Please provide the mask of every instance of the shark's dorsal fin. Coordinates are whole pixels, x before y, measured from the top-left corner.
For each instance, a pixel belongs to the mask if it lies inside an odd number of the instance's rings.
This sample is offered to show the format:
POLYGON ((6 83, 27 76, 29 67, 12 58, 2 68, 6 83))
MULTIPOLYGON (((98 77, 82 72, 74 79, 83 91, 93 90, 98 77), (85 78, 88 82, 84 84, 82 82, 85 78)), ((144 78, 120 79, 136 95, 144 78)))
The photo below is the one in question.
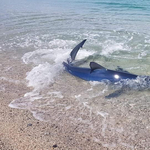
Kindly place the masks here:
POLYGON ((80 43, 72 50, 70 54, 71 58, 71 63, 74 59, 75 61, 75 58, 79 49, 83 46, 86 40, 87 39, 84 40, 80 43))
POLYGON ((94 70, 99 69, 106 69, 106 68, 102 66, 95 62, 90 62, 91 74, 94 70))

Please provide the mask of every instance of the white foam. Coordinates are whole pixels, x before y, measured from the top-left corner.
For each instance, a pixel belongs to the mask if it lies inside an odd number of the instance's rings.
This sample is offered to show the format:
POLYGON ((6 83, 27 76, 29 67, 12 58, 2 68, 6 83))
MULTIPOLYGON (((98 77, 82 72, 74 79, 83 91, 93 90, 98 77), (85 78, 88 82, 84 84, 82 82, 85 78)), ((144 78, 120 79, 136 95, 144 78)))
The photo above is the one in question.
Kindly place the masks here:
POLYGON ((102 44, 102 50, 101 54, 106 56, 111 54, 117 51, 129 51, 130 49, 128 46, 123 43, 119 43, 115 41, 111 40, 108 40, 102 44))
POLYGON ((44 118, 44 113, 41 112, 31 111, 33 115, 33 117, 40 121, 47 122, 49 121, 44 118))
POLYGON ((8 81, 8 82, 16 84, 24 83, 25 82, 17 80, 11 79, 9 79, 5 77, 0 77, 0 80, 8 81))
POLYGON ((82 49, 77 55, 76 59, 82 59, 89 56, 94 54, 96 52, 94 51, 87 51, 86 49, 82 49))
POLYGON ((49 85, 55 81, 55 80, 63 70, 63 67, 62 62, 67 59, 67 58, 69 55, 70 49, 66 49, 60 48, 68 44, 65 43, 69 43, 69 41, 59 40, 54 40, 50 42, 49 43, 49 44, 52 49, 39 49, 35 51, 26 53, 22 58, 23 62, 27 64, 32 63, 33 63, 36 65, 31 71, 27 73, 27 77, 26 78, 28 81, 28 86, 32 87, 37 90, 48 87, 48 85, 49 85), (56 47, 54 46, 57 46, 57 49, 56 47), (52 47, 54 47, 56 48, 52 48, 52 47))
POLYGON ((62 98, 64 97, 60 91, 58 92, 59 91, 55 91, 53 92, 48 92, 47 94, 54 97, 59 98, 63 99, 62 98))
POLYGON ((9 105, 9 107, 13 108, 22 109, 29 109, 32 103, 30 99, 29 98, 27 99, 23 97, 24 98, 17 99, 12 101, 9 105))
POLYGON ((41 49, 31 52, 25 53, 23 57, 22 58, 23 62, 26 64, 32 63, 37 64, 41 63, 42 61, 42 57, 49 54, 53 52, 50 48, 49 50, 47 49, 41 49))
POLYGON ((70 106, 65 107, 65 110, 68 110, 74 106, 68 105, 70 106))
MULTIPOLYGON (((9 106, 15 108, 19 108, 24 109, 28 108, 33 105, 32 104, 33 101, 43 99, 47 96, 45 95, 41 95, 40 93, 51 84, 52 84, 62 71, 63 69, 62 61, 66 59, 68 55, 69 50, 60 48, 56 48, 52 49, 38 49, 35 51, 26 53, 22 58, 23 62, 27 64, 34 63, 34 65, 31 71, 27 73, 26 79, 28 82, 28 87, 32 87, 33 89, 34 90, 30 92, 25 94, 24 97, 13 101, 9 106)), ((54 97, 56 97, 63 98, 63 95, 59 92, 53 92, 54 97)), ((9 80, 5 78, 0 78, 3 80, 7 80, 10 82, 16 83, 16 84, 20 83, 18 81, 10 80, 9 80)))
POLYGON ((106 137, 105 136, 105 132, 107 128, 107 120, 106 120, 109 114, 105 112, 99 111, 97 111, 97 115, 101 115, 103 117, 102 124, 102 134, 101 132, 102 136, 106 137))
POLYGON ((116 84, 119 88, 126 87, 131 88, 133 90, 141 90, 150 89, 150 80, 149 76, 139 76, 135 79, 133 80, 129 80, 127 79, 123 81, 125 82, 119 82, 116 84))
POLYGON ((36 92, 38 91, 34 90, 31 92, 27 92, 29 93, 24 94, 24 97, 28 97, 26 98, 31 97, 36 97, 40 94, 36 92))
POLYGON ((77 99, 81 97, 81 94, 77 95, 75 95, 76 100, 77 99))
POLYGON ((104 84, 104 83, 96 81, 89 81, 89 83, 90 83, 92 87, 97 85, 104 84))
POLYGON ((90 109, 90 112, 92 108, 90 107, 88 102, 82 102, 83 106, 89 109, 90 109))
POLYGON ((38 90, 41 89, 42 89, 46 87, 52 83, 54 82, 54 78, 58 75, 63 68, 63 67, 58 64, 56 65, 51 65, 48 63, 43 63, 45 64, 40 64, 32 69, 31 71, 27 73, 27 77, 26 78, 28 81, 28 86, 31 87, 29 86, 33 87, 38 90))
POLYGON ((92 86, 90 89, 87 89, 87 93, 88 92, 93 90, 92 86))
POLYGON ((63 40, 59 39, 55 39, 51 41, 50 41, 48 45, 50 46, 48 47, 55 48, 57 47, 58 48, 64 48, 71 47, 71 46, 76 44, 76 42, 71 40, 63 40))
MULTIPOLYGON (((22 98, 12 101, 9 106, 15 108, 26 109, 30 109, 30 107, 32 107, 32 101, 48 98, 51 96, 53 99, 58 98, 63 98, 62 92, 58 91, 46 92, 45 94, 41 94, 41 93, 46 91, 44 90, 50 86, 58 77, 63 70, 64 69, 62 63, 65 59, 66 60, 69 55, 70 49, 65 48, 63 47, 67 47, 69 43, 73 44, 76 42, 70 41, 72 42, 61 40, 54 40, 48 43, 50 48, 48 49, 38 49, 34 51, 26 53, 22 58, 23 62, 26 64, 34 63, 33 67, 31 71, 27 73, 26 79, 28 82, 28 87, 32 87, 33 89, 32 91, 25 94, 22 98)), ((5 80, 18 84, 18 81, 9 80, 1 76, 0 80, 5 80)))
POLYGON ((105 112, 99 111, 97 111, 97 115, 100 115, 104 118, 106 118, 109 114, 105 112))
POLYGON ((139 52, 138 59, 141 59, 145 56, 147 56, 147 52, 146 51, 142 51, 140 54, 139 52))
POLYGON ((49 64, 57 63, 59 62, 60 63, 66 59, 69 55, 69 49, 64 49, 66 50, 55 48, 57 49, 39 49, 35 51, 26 53, 22 58, 22 59, 25 64, 34 63, 36 65, 41 64, 47 62, 51 63, 49 64))
MULTIPOLYGON (((25 64, 27 64, 34 63, 33 67, 31 71, 27 73, 26 79, 28 82, 28 87, 32 87, 33 91, 26 93, 23 98, 13 101, 10 105, 10 107, 18 108, 29 107, 30 103, 32 106, 32 102, 36 100, 52 97, 53 99, 58 98, 62 99, 64 97, 61 92, 62 91, 56 91, 48 92, 43 89, 47 89, 51 84, 53 84, 58 77, 60 75, 64 68, 62 64, 62 62, 66 60, 68 57, 71 50, 72 49, 67 49, 67 47, 72 47, 72 45, 76 45, 76 42, 67 40, 54 39, 48 43, 48 48, 45 49, 37 48, 37 50, 31 52, 25 53, 22 59, 25 64), (44 92, 46 93, 43 95, 44 94, 40 95, 44 92)), ((81 58, 90 55, 91 53, 85 50, 81 53, 83 54, 84 52, 86 53, 78 58, 81 58)), ((39 39, 37 36, 37 41, 39 44, 39 39)))
MULTIPOLYGON (((26 53, 22 58, 23 62, 27 64, 32 63, 35 65, 31 71, 27 73, 27 75, 26 79, 28 82, 28 87, 32 87, 35 89, 31 92, 24 95, 26 96, 23 97, 29 96, 34 100, 33 96, 37 97, 38 93, 49 86, 50 85, 55 82, 55 81, 63 70, 64 69, 62 63, 64 61, 68 58, 69 54, 71 51, 72 50, 67 48, 70 47, 74 47, 77 43, 73 41, 66 40, 54 39, 48 43, 48 49, 38 49, 35 51, 26 53)), ((91 51, 88 51, 84 49, 83 48, 77 56, 77 59, 81 59, 93 54, 95 52, 91 51)), ((52 92, 46 93, 49 95, 58 98, 63 98, 63 96, 60 91, 56 91, 58 92, 52 92)))
POLYGON ((41 46, 37 47, 37 50, 30 52, 26 53, 22 58, 23 62, 27 64, 29 63, 40 64, 44 62, 49 62, 50 64, 58 62, 58 61, 61 62, 66 59, 69 55, 69 54, 75 45, 76 42, 69 40, 53 39, 55 40, 53 40, 48 43, 47 44, 46 48, 43 48, 42 50, 41 46), (71 49, 69 48, 72 47, 71 49))

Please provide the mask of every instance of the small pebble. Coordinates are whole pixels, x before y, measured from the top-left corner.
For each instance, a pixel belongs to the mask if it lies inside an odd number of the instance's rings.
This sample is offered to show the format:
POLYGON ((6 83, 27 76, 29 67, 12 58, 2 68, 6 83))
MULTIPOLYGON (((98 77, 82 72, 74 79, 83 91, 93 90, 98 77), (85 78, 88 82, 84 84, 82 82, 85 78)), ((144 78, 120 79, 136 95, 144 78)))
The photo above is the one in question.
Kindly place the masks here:
POLYGON ((31 122, 30 124, 27 125, 27 127, 32 126, 31 122))
POLYGON ((53 148, 56 148, 57 146, 57 144, 53 145, 53 148))

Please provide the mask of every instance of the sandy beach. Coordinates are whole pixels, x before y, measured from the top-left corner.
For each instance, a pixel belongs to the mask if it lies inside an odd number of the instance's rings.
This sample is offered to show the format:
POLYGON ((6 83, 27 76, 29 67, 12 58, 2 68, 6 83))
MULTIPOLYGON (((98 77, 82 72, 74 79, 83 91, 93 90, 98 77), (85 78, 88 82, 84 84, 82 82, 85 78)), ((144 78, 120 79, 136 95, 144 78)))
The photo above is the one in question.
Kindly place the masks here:
POLYGON ((27 110, 15 109, 11 108, 8 106, 12 100, 16 99, 22 96, 27 92, 31 90, 26 87, 25 80, 26 71, 30 70, 30 67, 25 65, 20 61, 16 59, 16 60, 9 57, 11 55, 6 55, 3 53, 1 58, 2 62, 0 66, 1 72, 0 85, 0 144, 0 149, 3 150, 50 150, 54 149, 71 150, 98 150, 102 149, 103 150, 108 149, 104 147, 99 143, 93 141, 88 133, 84 133, 82 134, 77 131, 78 126, 70 125, 63 123, 63 127, 60 123, 52 121, 53 122, 42 122, 37 120, 33 117, 32 113, 27 110), (11 62, 13 62, 13 66, 6 70, 11 62), (21 68, 16 64, 19 64, 22 63, 21 68))
POLYGON ((69 128, 67 133, 65 133, 62 128, 61 128, 56 124, 40 122, 40 121, 34 119, 31 113, 25 110, 19 110, 8 108, 8 105, 9 101, 6 102, 6 99, 2 98, 1 97, 1 101, 0 105, 1 109, 0 114, 1 114, 0 129, 0 149, 3 150, 50 150, 54 149, 67 150, 88 150, 95 149, 99 150, 101 149, 103 150, 108 149, 103 147, 100 144, 92 142, 88 136, 76 133, 76 131, 69 128))
MULTIPOLYGON (((1 53, 0 78, 0 146, 0 150, 50 150, 54 149, 63 150, 105 150, 109 149, 114 150, 149 150, 149 138, 150 140, 149 131, 150 133, 149 119, 148 94, 138 99, 136 98, 132 99, 123 97, 118 99, 113 99, 112 102, 108 100, 99 98, 96 103, 100 102, 100 106, 105 109, 96 114, 89 109, 91 108, 86 107, 78 101, 73 98, 68 98, 69 96, 59 98, 54 102, 50 97, 41 99, 36 102, 30 110, 26 109, 18 109, 10 108, 9 104, 14 100, 20 99, 25 94, 33 90, 32 87, 27 87, 26 73, 31 70, 31 65, 26 65, 20 60, 8 53, 1 53), (34 118, 38 117, 33 113, 35 109, 37 114, 44 119, 44 122, 34 118), (138 105, 144 102, 148 105, 138 105), (104 112, 105 111, 109 112, 109 114, 104 112)), ((59 82, 49 88, 48 91, 52 88, 59 88, 59 82)), ((70 84, 69 88, 71 92, 75 89, 70 84)), ((88 83, 83 81, 83 87, 87 87, 88 83)), ((74 85, 77 90, 82 90, 76 85, 74 85)), ((68 82, 73 79, 76 80, 75 78, 68 78, 68 82)), ((22 103, 23 101, 18 101, 18 103, 22 103)), ((54 95, 56 99, 57 95, 54 95)))
MULTIPOLYGON (((48 112, 44 119, 48 121, 42 121, 35 119, 34 115, 31 110, 23 109, 18 109, 10 108, 9 105, 12 101, 17 99, 23 97, 25 93, 32 91, 32 88, 27 88, 27 81, 25 80, 26 74, 31 68, 31 66, 23 64, 23 62, 15 57, 11 57, 11 54, 1 53, 1 63, 0 67, 1 71, 0 76, 0 141, 0 150, 51 150, 55 149, 62 150, 105 150, 109 149, 114 150, 149 150, 149 135, 148 114, 149 116, 148 108, 142 108, 136 104, 126 105, 124 107, 124 103, 132 100, 126 99, 119 99, 112 103, 108 101, 101 99, 103 107, 106 105, 107 111, 110 110, 112 116, 102 112, 99 112, 99 115, 96 115, 84 107, 79 105, 77 101, 73 99, 63 98, 60 99, 54 103, 50 103, 50 107, 43 107, 44 110, 48 108, 48 112), (67 107, 63 108, 63 104, 67 104, 67 107), (118 108, 118 103, 122 107, 118 108), (59 105, 55 107, 56 103, 59 105), (128 115, 125 114, 128 112, 128 115)), ((132 101, 138 103, 148 99, 141 99, 135 99, 132 101)), ((40 113, 40 107, 41 103, 37 112, 40 113)), ((57 83, 53 88, 58 87, 57 83)), ((43 98, 42 102, 47 103, 43 98)), ((49 97, 47 101, 50 101, 49 97)), ((72 90, 70 85, 70 90, 72 90)))
POLYGON ((129 0, 121 1, 104 0, 94 1, 90 0, 86 1, 76 0, 46 0, 40 1, 34 0, 30 1, 12 0, 0 0, 0 105, 0 150, 102 150, 150 150, 150 46, 150 32, 149 28, 150 24, 150 3, 148 0, 142 1, 133 1, 129 0), (85 81, 75 76, 81 73, 79 72, 74 76, 66 72, 62 63, 68 60, 69 55, 76 45, 85 39, 87 39, 86 43, 79 51, 73 63, 82 67, 90 68, 90 62, 95 62, 107 68, 102 75, 104 77, 100 78, 98 73, 90 82, 88 77, 89 73, 84 75, 86 80, 85 81), (123 71, 137 75, 137 79, 131 80, 127 79, 123 80, 119 77, 117 72, 105 74, 107 69, 123 71), (119 82, 113 83, 107 80, 117 78, 119 82), (95 82, 95 78, 101 79, 105 79, 101 82, 95 82))

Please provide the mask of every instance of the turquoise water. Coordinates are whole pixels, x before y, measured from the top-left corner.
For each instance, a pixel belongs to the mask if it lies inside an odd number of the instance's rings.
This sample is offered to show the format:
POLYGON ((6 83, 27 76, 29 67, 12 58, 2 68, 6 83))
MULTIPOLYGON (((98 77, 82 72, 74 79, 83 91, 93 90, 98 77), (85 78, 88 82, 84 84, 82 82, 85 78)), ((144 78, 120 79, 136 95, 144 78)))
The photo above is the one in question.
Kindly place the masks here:
MULTIPOLYGON (((50 17, 54 16, 53 17, 53 19, 56 19, 61 16, 64 24, 60 27, 59 25, 59 28, 64 27, 68 28, 68 22, 71 26, 72 27, 77 28, 77 27, 86 29, 90 30, 91 29, 110 29, 117 30, 121 29, 147 33, 149 30, 148 29, 150 17, 149 13, 150 11, 149 1, 143 0, 145 1, 132 1, 128 0, 122 1, 113 1, 109 0, 103 1, 99 0, 87 1, 79 1, 75 0, 71 1, 70 0, 62 1, 58 0, 56 1, 50 0, 52 1, 45 0, 41 2, 42 1, 34 1, 36 0, 28 1, 23 1, 15 0, 12 2, 7 0, 7 1, 2 0, 0 5, 1 11, 1 18, 3 19, 7 19, 6 16, 11 17, 11 15, 15 17, 19 16, 24 14, 24 18, 27 14, 31 16, 34 15, 31 13, 35 13, 39 20, 40 19, 40 14, 45 15, 45 21, 50 21, 50 17)), ((57 26, 59 21, 59 20, 54 20, 57 21, 57 26)), ((49 24, 50 27, 53 24, 49 24)), ((34 22, 34 17, 33 20, 34 22)))
MULTIPOLYGON (((61 40, 66 41, 76 42, 77 43, 84 39, 88 39, 86 47, 88 51, 92 50, 103 56, 108 57, 114 62, 114 66, 110 66, 108 61, 105 66, 112 67, 119 65, 133 69, 143 65, 145 73, 148 75, 149 66, 150 34, 149 25, 150 27, 150 8, 149 1, 113 1, 109 0, 105 1, 98 0, 90 1, 79 1, 75 0, 71 1, 68 0, 64 1, 56 0, 58 1, 50 1, 46 0, 42 1, 23 1, 15 0, 12 2, 8 0, 0 2, 1 17, 0 15, 0 50, 5 51, 16 51, 22 55, 23 54, 29 51, 33 51, 41 48, 48 48, 52 45, 49 44, 50 41, 57 40, 58 47, 64 46, 61 40), (130 61, 131 63, 127 64, 125 63, 130 61)), ((67 44, 66 42, 65 47, 70 49, 76 44, 67 44)), ((135 69, 134 72, 141 74, 141 70, 135 69)), ((101 61, 100 57, 100 63, 106 63, 101 61)))
MULTIPOLYGON (((84 46, 79 52, 76 59, 88 59, 84 66, 89 66, 89 61, 95 61, 110 69, 114 69, 119 66, 132 73, 150 76, 150 2, 147 0, 138 1, 138 0, 64 0, 12 0, 0 0, 0 59, 3 60, 1 54, 6 53, 14 58, 20 60, 27 65, 31 65, 32 69, 26 74, 26 82, 27 86, 32 87, 33 91, 27 93, 10 104, 11 107, 30 110, 37 119, 44 121, 50 121, 59 118, 69 119, 70 122, 77 125, 80 122, 85 125, 85 132, 92 130, 93 139, 98 142, 99 141, 102 145, 111 149, 117 147, 131 149, 149 147, 147 143, 136 145, 137 141, 142 143, 149 134, 149 112, 150 105, 149 101, 150 97, 149 91, 150 85, 140 78, 134 81, 126 81, 125 88, 121 93, 117 93, 118 96, 107 99, 107 95, 119 90, 124 86, 119 83, 115 85, 111 85, 103 83, 87 82, 71 76, 65 72, 61 62, 66 60, 70 52, 74 46, 84 39, 88 39, 84 46), (53 116, 49 115, 54 111, 57 113, 53 116), (99 138, 100 134, 104 139, 99 138), (115 139, 109 136, 114 135, 115 139), (68 117, 71 113, 72 117, 68 117)), ((1 78, 7 80, 5 76, 1 78)), ((8 79, 8 82, 13 80, 8 79)))

